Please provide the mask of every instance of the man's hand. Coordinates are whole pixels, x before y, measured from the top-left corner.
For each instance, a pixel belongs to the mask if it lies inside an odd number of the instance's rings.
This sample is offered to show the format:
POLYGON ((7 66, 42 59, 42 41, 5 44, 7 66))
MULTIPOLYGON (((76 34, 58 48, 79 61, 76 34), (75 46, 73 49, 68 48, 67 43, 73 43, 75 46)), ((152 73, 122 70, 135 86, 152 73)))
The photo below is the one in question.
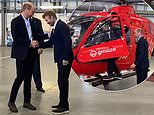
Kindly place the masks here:
POLYGON ((65 66, 69 64, 69 61, 65 60, 63 60, 62 64, 63 62, 63 66, 65 66))
POLYGON ((38 54, 42 54, 43 53, 43 49, 41 48, 38 49, 38 54))
POLYGON ((37 40, 32 40, 31 45, 34 49, 35 48, 39 46, 39 44, 37 40))
POLYGON ((130 67, 131 69, 135 69, 136 65, 133 63, 130 67))

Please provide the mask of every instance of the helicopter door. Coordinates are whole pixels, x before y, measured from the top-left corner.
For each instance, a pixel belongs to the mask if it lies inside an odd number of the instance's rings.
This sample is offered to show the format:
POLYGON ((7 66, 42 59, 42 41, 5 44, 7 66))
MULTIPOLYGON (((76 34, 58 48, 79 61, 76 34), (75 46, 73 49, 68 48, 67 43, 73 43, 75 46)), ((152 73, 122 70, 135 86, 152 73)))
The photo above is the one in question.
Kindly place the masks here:
POLYGON ((105 60, 111 58, 115 58, 123 56, 127 56, 128 55, 128 51, 126 43, 126 40, 123 34, 122 29, 120 18, 117 16, 112 16, 114 17, 110 17, 97 22, 97 24, 93 29, 91 33, 87 38, 84 44, 80 49, 77 55, 77 57, 78 61, 83 63, 95 61, 105 60))

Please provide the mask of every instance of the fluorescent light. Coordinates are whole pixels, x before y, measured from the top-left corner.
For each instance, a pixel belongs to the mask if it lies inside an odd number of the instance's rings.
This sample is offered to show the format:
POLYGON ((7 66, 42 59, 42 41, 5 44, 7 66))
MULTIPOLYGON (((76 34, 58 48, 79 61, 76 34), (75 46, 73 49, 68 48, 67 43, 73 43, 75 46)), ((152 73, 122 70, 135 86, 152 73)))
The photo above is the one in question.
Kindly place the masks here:
POLYGON ((46 6, 40 6, 41 9, 63 9, 65 7, 61 6, 48 6, 44 5, 46 6))

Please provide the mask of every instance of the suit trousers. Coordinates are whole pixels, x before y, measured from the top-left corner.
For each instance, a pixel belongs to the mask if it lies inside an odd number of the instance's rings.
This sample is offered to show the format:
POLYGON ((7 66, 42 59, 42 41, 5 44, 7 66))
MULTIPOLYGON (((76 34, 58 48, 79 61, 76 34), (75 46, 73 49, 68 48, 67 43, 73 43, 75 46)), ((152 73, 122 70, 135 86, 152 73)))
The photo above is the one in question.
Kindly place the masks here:
POLYGON ((14 81, 11 91, 9 102, 14 103, 16 100, 16 96, 17 98, 18 91, 23 81, 24 81, 24 86, 23 90, 24 96, 24 103, 29 103, 31 98, 31 80, 33 69, 34 63, 35 53, 33 48, 29 48, 27 55, 25 58, 26 59, 20 60, 21 59, 16 59, 16 66, 17 76, 15 80, 14 81))
POLYGON ((43 88, 42 87, 41 75, 40 64, 40 56, 41 55, 37 54, 35 59, 34 62, 33 76, 34 81, 37 89, 43 88))
POLYGON ((108 75, 112 75, 114 71, 116 74, 120 74, 120 72, 115 62, 117 58, 111 58, 113 59, 109 59, 107 60, 108 64, 108 71, 107 69, 108 75))
POLYGON ((69 108, 68 98, 69 88, 69 77, 71 69, 72 63, 72 61, 70 61, 68 65, 64 66, 63 67, 62 63, 57 63, 58 71, 58 85, 60 93, 59 98, 60 99, 59 106, 63 107, 64 108, 69 108))
POLYGON ((136 67, 137 80, 137 84, 141 83, 142 82, 147 78, 148 72, 148 68, 146 69, 137 69, 136 67))

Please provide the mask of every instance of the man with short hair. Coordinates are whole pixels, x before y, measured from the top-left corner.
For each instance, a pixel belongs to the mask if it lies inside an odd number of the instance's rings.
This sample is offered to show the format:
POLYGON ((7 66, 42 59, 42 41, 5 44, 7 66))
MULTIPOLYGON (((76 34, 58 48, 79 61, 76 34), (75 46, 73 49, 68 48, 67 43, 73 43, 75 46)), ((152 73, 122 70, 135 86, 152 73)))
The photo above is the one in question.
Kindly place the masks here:
POLYGON ((24 81, 24 86, 23 90, 24 96, 24 102, 23 107, 32 110, 36 110, 36 106, 35 108, 31 103, 31 80, 33 69, 34 64, 34 60, 36 56, 37 52, 36 47, 38 47, 38 45, 37 34, 32 22, 31 22, 30 18, 31 18, 35 11, 35 6, 30 2, 26 2, 22 7, 22 11, 20 15, 15 18, 11 21, 11 31, 13 38, 13 43, 12 47, 11 58, 15 58, 16 60, 16 66, 17 76, 13 84, 11 91, 10 98, 8 104, 9 109, 13 112, 18 112, 18 110, 15 104, 16 99, 18 92, 19 89, 23 81, 24 81))
POLYGON ((141 28, 137 28, 134 33, 134 34, 136 37, 137 48, 136 49, 135 62, 130 66, 133 70, 134 68, 136 69, 137 79, 137 84, 138 84, 145 80, 147 77, 149 65, 148 52, 148 43, 144 37, 143 34, 143 30, 141 28))
MULTIPOLYGON (((74 58, 72 48, 72 44, 69 27, 64 22, 57 18, 56 14, 52 11, 48 11, 44 13, 42 17, 44 18, 47 23, 51 26, 53 26, 53 31, 52 29, 50 40, 42 44, 42 46, 43 48, 52 47, 53 44, 54 46, 54 59, 57 64, 58 72, 58 85, 60 93, 59 98, 60 100, 58 105, 54 106, 52 106, 52 109, 57 109, 52 111, 52 112, 56 114, 67 113, 69 112, 68 92, 69 90, 69 81, 68 81, 71 68, 72 64, 74 58)), ((41 48, 41 43, 40 46, 41 48)))

